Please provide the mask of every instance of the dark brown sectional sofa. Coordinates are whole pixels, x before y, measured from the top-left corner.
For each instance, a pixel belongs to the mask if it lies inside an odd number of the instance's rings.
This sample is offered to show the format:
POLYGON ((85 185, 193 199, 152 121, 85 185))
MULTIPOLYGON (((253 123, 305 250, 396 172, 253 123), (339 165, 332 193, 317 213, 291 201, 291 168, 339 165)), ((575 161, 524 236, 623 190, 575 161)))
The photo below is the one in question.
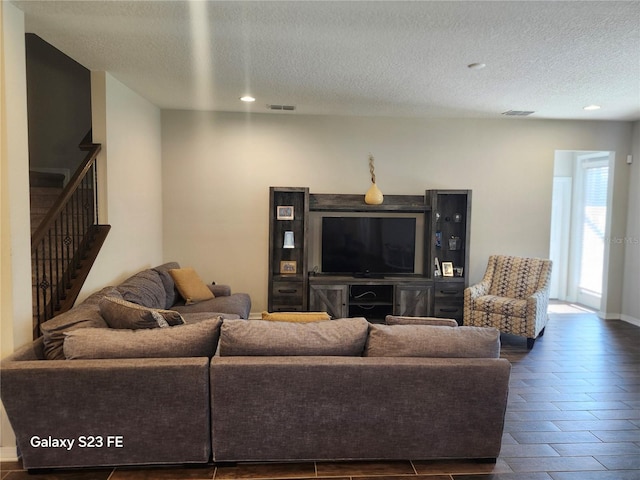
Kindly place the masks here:
POLYGON ((40 338, 1 362, 1 397, 16 435, 25 469, 217 462, 457 458, 494 459, 499 456, 511 365, 499 356, 500 347, 498 331, 437 321, 432 325, 417 325, 414 319, 395 319, 399 325, 374 325, 361 318, 301 323, 243 320, 199 313, 184 325, 128 332, 95 326, 96 319, 72 323, 65 331, 59 321, 54 331, 63 337, 61 350, 49 348, 52 338, 40 338), (54 352, 66 354, 76 359, 48 360, 54 352))

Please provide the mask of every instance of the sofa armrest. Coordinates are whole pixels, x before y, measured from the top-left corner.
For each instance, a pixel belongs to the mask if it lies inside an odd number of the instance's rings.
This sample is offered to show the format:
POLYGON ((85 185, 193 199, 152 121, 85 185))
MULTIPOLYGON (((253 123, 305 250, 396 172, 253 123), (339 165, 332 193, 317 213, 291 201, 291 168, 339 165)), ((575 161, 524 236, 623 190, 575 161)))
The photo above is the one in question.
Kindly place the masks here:
POLYGON ((213 284, 207 285, 208 287, 216 297, 229 296, 231 295, 231 287, 228 285, 211 283, 213 284))
MULTIPOLYGON (((38 360, 14 361, 12 356, 2 362, 1 395, 8 417, 14 430, 25 468, 65 468, 91 466, 136 465, 159 463, 206 463, 210 454, 208 357, 99 360, 38 360), (34 437, 49 438, 75 439, 73 448, 39 448, 31 443, 34 437), (80 437, 101 437, 103 448, 81 448, 80 437), (122 446, 107 445, 107 437, 117 437, 122 446)), ((30 355, 24 350, 19 356, 30 355)))

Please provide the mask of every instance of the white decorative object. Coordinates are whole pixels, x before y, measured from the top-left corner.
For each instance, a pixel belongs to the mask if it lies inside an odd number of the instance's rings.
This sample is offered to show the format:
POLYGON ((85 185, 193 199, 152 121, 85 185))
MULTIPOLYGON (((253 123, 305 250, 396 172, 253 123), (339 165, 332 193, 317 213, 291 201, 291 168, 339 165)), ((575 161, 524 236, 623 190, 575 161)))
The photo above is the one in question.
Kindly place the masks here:
POLYGON ((369 165, 371 177, 372 184, 368 191, 366 192, 365 197, 365 203, 372 205, 378 205, 383 203, 384 198, 381 190, 377 187, 375 179, 374 166, 373 164, 374 160, 373 156, 370 153, 369 158, 369 165))

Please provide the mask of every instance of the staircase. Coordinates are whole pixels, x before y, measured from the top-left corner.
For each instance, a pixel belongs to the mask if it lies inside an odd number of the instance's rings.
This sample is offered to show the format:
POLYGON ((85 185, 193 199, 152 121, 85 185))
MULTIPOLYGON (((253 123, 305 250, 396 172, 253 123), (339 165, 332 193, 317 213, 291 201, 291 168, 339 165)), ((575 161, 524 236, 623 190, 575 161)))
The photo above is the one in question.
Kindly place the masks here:
POLYGON ((34 339, 40 336, 40 324, 72 307, 108 233, 110 225, 98 225, 97 180, 96 157, 101 148, 100 144, 82 144, 80 148, 87 151, 87 156, 66 186, 62 188, 63 178, 55 178, 48 174, 33 172, 30 176, 32 251, 33 328, 34 339))

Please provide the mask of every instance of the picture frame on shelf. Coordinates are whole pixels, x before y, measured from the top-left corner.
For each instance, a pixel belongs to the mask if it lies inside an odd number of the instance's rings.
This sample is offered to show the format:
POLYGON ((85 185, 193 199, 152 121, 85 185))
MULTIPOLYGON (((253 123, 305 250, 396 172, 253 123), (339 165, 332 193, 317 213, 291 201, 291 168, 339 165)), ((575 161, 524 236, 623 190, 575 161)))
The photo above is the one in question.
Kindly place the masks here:
POLYGON ((295 261, 285 260, 287 261, 281 261, 280 264, 280 274, 296 274, 297 272, 297 262, 295 261))
POLYGON ((294 218, 294 206, 277 206, 276 217, 277 220, 293 220, 294 218))
POLYGON ((442 262, 442 275, 445 277, 452 277, 454 276, 454 272, 453 263, 451 262, 442 262))
POLYGON ((440 277, 442 274, 440 263, 438 257, 435 257, 434 264, 434 276, 436 277, 440 277))

